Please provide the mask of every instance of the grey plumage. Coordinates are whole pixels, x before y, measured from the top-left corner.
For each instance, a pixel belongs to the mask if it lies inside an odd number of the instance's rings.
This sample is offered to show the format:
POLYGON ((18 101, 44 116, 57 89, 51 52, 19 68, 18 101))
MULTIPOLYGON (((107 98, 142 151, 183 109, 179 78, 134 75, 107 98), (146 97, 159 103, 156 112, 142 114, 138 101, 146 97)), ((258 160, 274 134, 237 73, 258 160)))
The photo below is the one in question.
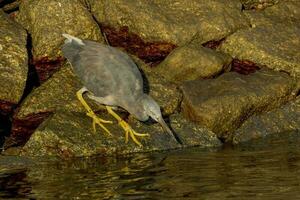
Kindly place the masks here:
POLYGON ((62 49, 63 54, 71 63, 76 74, 81 80, 84 85, 92 94, 89 98, 93 99, 99 103, 112 106, 118 106, 123 108, 139 120, 143 121, 147 120, 150 116, 155 120, 161 124, 165 131, 173 136, 172 132, 165 123, 161 114, 160 108, 156 102, 148 95, 143 93, 143 80, 140 72, 136 65, 128 55, 113 47, 87 40, 82 40, 67 34, 62 34, 66 39, 62 49))

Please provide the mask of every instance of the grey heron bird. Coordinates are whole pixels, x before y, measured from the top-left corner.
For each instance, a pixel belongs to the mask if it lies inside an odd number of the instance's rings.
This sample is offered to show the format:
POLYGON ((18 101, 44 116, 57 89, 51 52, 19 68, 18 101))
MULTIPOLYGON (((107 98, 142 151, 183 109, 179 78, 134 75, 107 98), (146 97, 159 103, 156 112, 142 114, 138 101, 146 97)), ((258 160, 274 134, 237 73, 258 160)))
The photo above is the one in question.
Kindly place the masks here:
POLYGON ((62 34, 66 39, 62 49, 63 54, 71 64, 75 73, 85 86, 76 93, 78 98, 87 111, 87 115, 93 119, 93 128, 95 132, 97 123, 106 133, 110 134, 110 131, 103 125, 106 123, 111 123, 113 122, 99 118, 93 111, 84 99, 83 97, 83 93, 87 92, 87 96, 100 104, 104 104, 108 112, 118 121, 120 126, 124 129, 125 133, 126 142, 128 142, 128 136, 130 136, 134 142, 140 146, 142 146, 141 142, 136 137, 150 136, 146 133, 138 133, 111 108, 116 107, 121 107, 127 111, 140 121, 146 121, 150 117, 159 123, 165 131, 173 137, 176 137, 174 135, 164 120, 161 113, 160 107, 155 101, 155 100, 143 91, 143 80, 140 72, 133 60, 125 53, 113 47, 88 40, 83 40, 68 34, 62 34))

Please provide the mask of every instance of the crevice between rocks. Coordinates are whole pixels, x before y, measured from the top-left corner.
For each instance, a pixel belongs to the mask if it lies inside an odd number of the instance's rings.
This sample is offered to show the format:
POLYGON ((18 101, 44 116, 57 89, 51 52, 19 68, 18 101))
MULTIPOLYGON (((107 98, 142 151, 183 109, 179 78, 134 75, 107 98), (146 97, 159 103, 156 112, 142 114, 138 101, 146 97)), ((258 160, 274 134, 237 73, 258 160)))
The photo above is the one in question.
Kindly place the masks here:
POLYGON ((6 117, 5 126, 5 130, 8 131, 4 134, 6 138, 7 137, 4 143, 2 141, 3 148, 6 149, 10 147, 15 146, 23 145, 28 140, 30 136, 38 126, 42 122, 51 114, 49 113, 40 113, 28 116, 24 119, 19 119, 16 117, 19 111, 21 105, 25 98, 29 95, 32 90, 40 85, 38 75, 34 65, 32 61, 33 57, 32 52, 32 41, 31 36, 27 31, 27 42, 26 47, 28 55, 28 71, 27 76, 26 83, 23 94, 20 100, 16 106, 15 104, 13 111, 11 112, 10 121, 6 117))
POLYGON ((20 2, 19 0, 3 0, 5 1, 0 1, 0 9, 1 9, 5 12, 9 14, 19 10, 19 6, 20 2))
POLYGON ((5 144, 4 142, 3 149, 5 150, 11 147, 22 146, 26 144, 32 134, 41 123, 51 115, 51 112, 45 112, 43 113, 39 113, 30 115, 25 118, 21 119, 13 118, 13 123, 12 125, 10 137, 6 139, 5 144))
POLYGON ((203 47, 209 48, 215 50, 225 41, 225 38, 223 38, 219 40, 212 40, 202 44, 203 47))
POLYGON ((34 65, 32 63, 32 57, 33 59, 32 50, 32 40, 31 36, 27 31, 27 43, 26 45, 28 57, 28 70, 26 82, 25 88, 19 104, 20 105, 21 103, 28 95, 34 88, 40 86, 38 75, 34 65))

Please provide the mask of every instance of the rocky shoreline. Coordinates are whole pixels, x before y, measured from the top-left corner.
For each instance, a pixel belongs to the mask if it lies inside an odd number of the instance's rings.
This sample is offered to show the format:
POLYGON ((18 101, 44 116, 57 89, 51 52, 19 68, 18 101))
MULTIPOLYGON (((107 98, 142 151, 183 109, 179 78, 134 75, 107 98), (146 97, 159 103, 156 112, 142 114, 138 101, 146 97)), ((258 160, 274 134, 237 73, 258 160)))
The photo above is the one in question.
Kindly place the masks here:
MULTIPOLYGON (((300 130, 300 2, 291 0, 206 0, 176 1, 163 0, 138 2, 121 0, 112 1, 108 0, 28 0, 4 2, 0 0, 0 135, 2 139, 4 154, 16 154, 24 156, 57 156, 63 158, 98 155, 117 155, 138 152, 147 152, 197 146, 205 148, 220 147, 224 142, 235 145, 271 135, 300 130), (77 99, 75 93, 82 85, 62 55, 60 50, 63 40, 62 33, 68 33, 78 37, 112 45, 125 51, 132 57, 144 76, 145 90, 158 102, 169 125, 179 136, 183 144, 180 145, 166 135, 158 124, 149 122, 143 123, 134 119, 122 110, 118 110, 138 132, 148 132, 152 136, 142 140, 143 147, 139 147, 130 142, 126 145, 123 132, 116 124, 108 126, 114 136, 108 137, 99 130, 94 134, 92 130, 91 120, 77 99)), ((102 107, 87 99, 92 108, 105 119, 111 118, 102 107)))

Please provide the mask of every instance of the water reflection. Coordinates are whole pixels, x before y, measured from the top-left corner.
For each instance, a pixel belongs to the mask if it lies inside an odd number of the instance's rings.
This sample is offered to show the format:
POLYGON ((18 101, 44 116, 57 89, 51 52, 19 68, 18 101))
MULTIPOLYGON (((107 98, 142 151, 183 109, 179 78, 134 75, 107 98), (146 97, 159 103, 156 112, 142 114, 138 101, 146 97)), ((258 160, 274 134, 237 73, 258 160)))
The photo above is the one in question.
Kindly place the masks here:
POLYGON ((0 198, 6 198, 11 197, 15 198, 38 199, 269 199, 281 199, 290 197, 296 200, 300 195, 300 152, 298 145, 300 141, 297 137, 292 136, 285 139, 275 138, 258 142, 254 145, 245 145, 235 148, 229 148, 211 151, 194 148, 182 151, 138 155, 120 158, 93 158, 79 159, 62 162, 53 160, 30 160, 11 157, 0 157, 0 198))

